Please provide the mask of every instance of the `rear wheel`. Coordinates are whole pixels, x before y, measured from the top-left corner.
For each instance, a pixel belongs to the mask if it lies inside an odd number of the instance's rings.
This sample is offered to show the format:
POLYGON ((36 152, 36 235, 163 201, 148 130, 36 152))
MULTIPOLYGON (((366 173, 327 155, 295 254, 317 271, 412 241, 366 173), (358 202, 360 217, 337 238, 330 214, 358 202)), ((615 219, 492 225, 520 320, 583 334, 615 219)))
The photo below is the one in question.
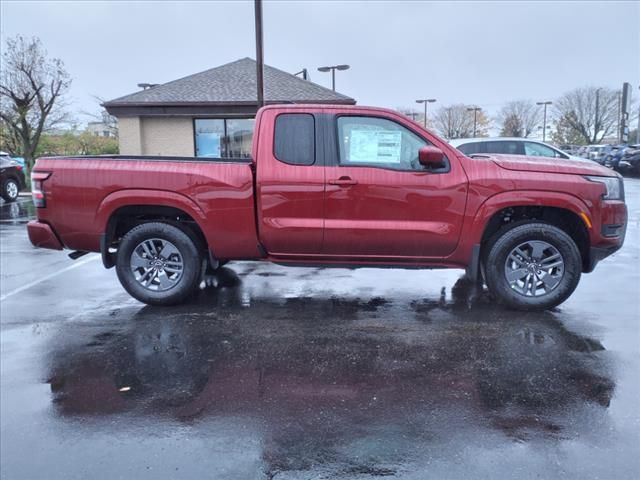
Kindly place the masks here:
POLYGON ((505 229, 497 233, 490 244, 484 264, 487 284, 491 292, 502 302, 509 306, 519 309, 541 310, 554 307, 566 300, 576 288, 580 278, 582 269, 582 261, 579 249, 571 237, 561 229, 545 223, 527 223, 514 227, 505 229))
POLYGON ((169 305, 181 303, 195 291, 199 282, 202 265, 201 256, 193 237, 174 225, 156 222, 139 225, 128 232, 121 241, 119 246, 116 267, 118 278, 129 294, 141 302, 153 305, 169 305))
POLYGON ((20 188, 18 182, 12 178, 8 178, 3 183, 1 195, 3 199, 7 202, 13 202, 17 200, 19 193, 20 188))

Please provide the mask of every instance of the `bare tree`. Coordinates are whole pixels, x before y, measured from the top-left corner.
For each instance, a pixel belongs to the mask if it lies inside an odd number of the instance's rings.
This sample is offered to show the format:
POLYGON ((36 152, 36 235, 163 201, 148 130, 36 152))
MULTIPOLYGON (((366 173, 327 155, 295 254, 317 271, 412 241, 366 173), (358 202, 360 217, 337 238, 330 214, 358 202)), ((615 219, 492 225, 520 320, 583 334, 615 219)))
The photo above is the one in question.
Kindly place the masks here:
POLYGON ((103 124, 113 137, 118 138, 119 136, 119 128, 118 121, 116 117, 108 113, 106 109, 102 105, 107 101, 102 98, 94 95, 93 98, 97 101, 100 106, 100 110, 99 113, 83 111, 81 113, 88 116, 93 118, 94 120, 103 124))
POLYGON ((30 172, 33 163, 35 152, 43 132, 67 121, 66 115, 61 97, 68 91, 71 81, 61 60, 48 58, 41 41, 35 37, 30 39, 19 35, 6 40, 6 47, 2 57, 2 71, 0 75, 0 118, 12 137, 19 140, 21 153, 30 172))
POLYGON ((572 114, 570 113, 557 118, 555 129, 551 135, 552 142, 559 145, 565 144, 572 145, 583 145, 587 143, 586 139, 571 125, 575 125, 575 119, 571 118, 572 114))
POLYGON ((14 156, 19 156, 19 152, 21 151, 21 142, 20 138, 16 136, 16 132, 10 128, 7 122, 0 118, 0 151, 5 151, 14 156))
MULTIPOLYGON (((445 138, 450 139, 470 137, 474 136, 474 113, 469 111, 470 106, 461 104, 440 107, 434 114, 432 120, 435 127, 445 138)), ((476 132, 475 136, 487 136, 490 122, 484 112, 480 110, 476 114, 476 132)))
POLYGON ((535 129, 541 119, 541 109, 534 102, 527 100, 519 100, 506 103, 498 114, 497 119, 501 126, 501 135, 511 137, 528 137, 535 129))
POLYGON ((604 138, 616 132, 616 126, 618 122, 618 96, 615 90, 607 88, 583 87, 568 92, 561 96, 554 104, 556 117, 566 122, 567 128, 571 130, 588 144, 599 143, 604 138))

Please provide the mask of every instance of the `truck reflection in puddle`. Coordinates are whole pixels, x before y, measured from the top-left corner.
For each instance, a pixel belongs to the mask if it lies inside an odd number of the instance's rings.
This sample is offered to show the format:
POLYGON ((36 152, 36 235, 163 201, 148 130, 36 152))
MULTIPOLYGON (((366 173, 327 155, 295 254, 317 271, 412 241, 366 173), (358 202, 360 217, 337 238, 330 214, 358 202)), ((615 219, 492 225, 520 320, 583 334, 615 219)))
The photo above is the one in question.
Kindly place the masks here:
POLYGON ((576 436, 585 416, 604 418, 615 387, 602 344, 596 340, 570 332, 561 322, 561 314, 514 312, 495 307, 482 295, 469 302, 470 288, 461 279, 453 290, 454 300, 401 298, 348 299, 325 297, 289 298, 252 298, 232 271, 223 268, 215 288, 204 290, 194 304, 175 308, 144 307, 122 329, 108 330, 89 338, 84 346, 52 351, 50 383, 57 412, 63 416, 101 415, 128 412, 141 416, 170 418, 188 424, 209 417, 230 417, 260 430, 266 471, 301 470, 317 464, 339 462, 353 474, 375 467, 391 474, 404 455, 419 455, 418 448, 462 435, 500 433, 521 442, 538 436, 564 438, 576 436))

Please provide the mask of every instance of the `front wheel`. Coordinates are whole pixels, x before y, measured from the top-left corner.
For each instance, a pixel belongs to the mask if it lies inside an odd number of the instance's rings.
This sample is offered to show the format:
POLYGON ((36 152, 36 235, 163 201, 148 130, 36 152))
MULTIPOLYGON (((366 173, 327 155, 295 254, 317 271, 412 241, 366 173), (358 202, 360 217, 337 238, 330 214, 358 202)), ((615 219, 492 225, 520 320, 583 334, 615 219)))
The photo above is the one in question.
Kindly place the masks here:
POLYGON ((1 195, 3 199, 7 202, 13 202, 17 200, 19 193, 20 188, 17 181, 13 178, 9 178, 3 183, 1 195))
POLYGON ((566 300, 576 288, 581 275, 582 263, 580 252, 576 244, 570 236, 561 229, 546 223, 528 223, 505 229, 496 234, 489 246, 489 251, 484 264, 487 284, 491 292, 502 302, 511 307, 519 309, 542 310, 555 307, 566 300))
POLYGON ((122 285, 129 294, 141 302, 153 305, 171 305, 181 303, 195 291, 199 282, 202 262, 200 253, 192 236, 175 226, 157 222, 141 224, 129 231, 121 241, 118 251, 116 267, 118 277, 122 285))

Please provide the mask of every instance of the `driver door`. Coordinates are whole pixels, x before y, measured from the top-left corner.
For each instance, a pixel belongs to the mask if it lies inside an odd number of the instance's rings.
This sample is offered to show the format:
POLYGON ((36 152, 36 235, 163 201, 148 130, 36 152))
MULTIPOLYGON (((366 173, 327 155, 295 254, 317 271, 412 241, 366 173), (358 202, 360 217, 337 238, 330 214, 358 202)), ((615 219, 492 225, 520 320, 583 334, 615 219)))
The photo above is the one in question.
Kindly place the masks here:
POLYGON ((418 150, 431 142, 398 119, 361 115, 334 116, 333 124, 337 137, 331 156, 325 169, 325 221, 323 251, 325 255, 348 257, 377 257, 373 260, 442 257, 452 253, 458 243, 466 200, 467 178, 459 165, 448 160, 445 168, 430 171, 418 162, 418 150))

